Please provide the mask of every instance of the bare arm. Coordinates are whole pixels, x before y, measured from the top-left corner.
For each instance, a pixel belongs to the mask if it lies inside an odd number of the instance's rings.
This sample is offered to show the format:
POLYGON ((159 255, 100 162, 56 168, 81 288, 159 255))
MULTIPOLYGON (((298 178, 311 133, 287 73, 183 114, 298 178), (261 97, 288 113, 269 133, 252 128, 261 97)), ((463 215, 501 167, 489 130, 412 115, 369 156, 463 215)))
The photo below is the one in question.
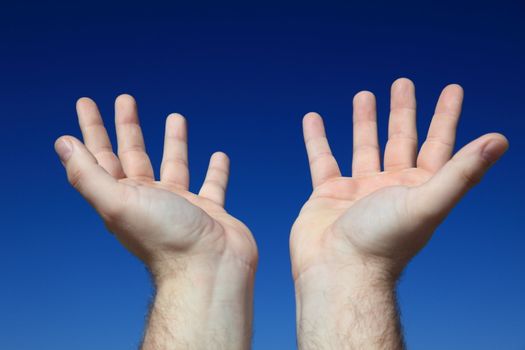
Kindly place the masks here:
POLYGON ((457 85, 449 85, 442 91, 425 141, 419 151, 417 139, 415 87, 409 79, 399 79, 392 85, 389 136, 382 167, 377 135, 375 95, 365 91, 355 95, 353 103, 353 144, 352 177, 343 177, 338 165, 330 150, 321 117, 315 113, 307 114, 303 121, 304 136, 312 175, 313 191, 293 226, 290 239, 292 266, 296 289, 298 341, 301 349, 397 349, 404 348, 396 306, 395 285, 398 277, 408 262, 428 241, 436 228, 465 193, 481 180, 484 173, 498 160, 508 147, 507 140, 500 134, 486 134, 471 142, 453 155, 455 135, 463 98, 463 89, 457 85))

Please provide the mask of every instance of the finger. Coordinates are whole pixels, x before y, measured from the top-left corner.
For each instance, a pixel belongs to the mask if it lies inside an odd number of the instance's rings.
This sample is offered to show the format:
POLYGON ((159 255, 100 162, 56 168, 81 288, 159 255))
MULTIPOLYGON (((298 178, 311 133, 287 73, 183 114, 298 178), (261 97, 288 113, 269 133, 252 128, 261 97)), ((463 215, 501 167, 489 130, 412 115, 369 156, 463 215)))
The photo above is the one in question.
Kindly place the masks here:
POLYGON ((224 207, 225 196, 229 175, 229 158, 224 152, 215 152, 210 159, 208 170, 203 184, 199 192, 199 196, 207 198, 224 207))
POLYGON ((455 154, 453 158, 449 161, 426 183, 418 188, 414 188, 416 195, 416 201, 413 202, 417 211, 421 212, 423 218, 434 218, 441 221, 446 215, 468 190, 474 186, 479 182, 486 171, 504 154, 508 147, 508 141, 502 134, 492 133, 483 136, 471 142, 455 154))
POLYGON ((337 162, 332 154, 325 132, 323 121, 319 114, 311 112, 305 115, 303 119, 303 133, 311 172, 312 182, 314 188, 322 184, 332 178, 340 177, 341 175, 337 162))
POLYGON ((386 171, 393 171, 415 167, 416 163, 417 147, 416 108, 415 88, 413 82, 405 78, 400 78, 393 83, 391 90, 391 104, 388 133, 388 141, 385 149, 384 166, 386 171))
POLYGON ((450 158, 452 154, 454 146, 457 126, 461 111, 463 99, 463 91, 462 87, 456 84, 451 84, 443 89, 436 106, 435 113, 432 119, 426 139, 420 151, 417 161, 417 166, 429 171, 434 172, 440 169, 450 158))
POLYGON ((165 136, 163 157, 161 167, 161 181, 169 183, 188 191, 189 186, 188 152, 187 139, 187 124, 185 119, 181 114, 173 114, 169 115, 166 121, 165 136))
POLYGON ((79 191, 84 198, 100 213, 104 216, 110 216, 120 210, 120 203, 117 198, 121 198, 122 185, 98 164, 95 158, 81 142, 73 137, 69 136, 62 136, 55 143, 55 149, 67 171, 68 180, 75 189, 79 191))
POLYGON ((107 172, 117 179, 125 177, 120 161, 113 151, 108 134, 104 125, 99 111, 94 101, 88 98, 80 98, 77 102, 76 107, 79 123, 85 145, 88 149, 95 157, 99 165, 104 168, 107 172))
POLYGON ((145 150, 145 146, 141 128, 139 122, 136 103, 133 97, 129 95, 124 94, 117 97, 115 104, 115 117, 118 147, 118 154, 124 171, 128 178, 140 178, 150 180, 154 179, 152 166, 149 158, 145 150))
POLYGON ((378 138, 377 132, 376 105, 375 97, 371 92, 365 91, 361 91, 353 98, 353 148, 352 171, 352 176, 359 176, 381 172, 378 138))

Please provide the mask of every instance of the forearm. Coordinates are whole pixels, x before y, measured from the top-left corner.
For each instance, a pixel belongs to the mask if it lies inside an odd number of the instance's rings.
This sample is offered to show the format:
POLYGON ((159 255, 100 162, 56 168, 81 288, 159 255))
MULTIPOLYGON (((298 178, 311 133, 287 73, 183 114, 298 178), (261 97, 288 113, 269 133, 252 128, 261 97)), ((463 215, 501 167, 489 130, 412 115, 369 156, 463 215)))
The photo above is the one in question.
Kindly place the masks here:
POLYGON ((186 263, 177 268, 177 273, 156 279, 156 293, 142 347, 143 350, 192 349, 249 349, 251 341, 252 311, 254 272, 252 268, 242 262, 233 259, 224 259, 220 262, 196 263, 186 263))
POLYGON ((317 266, 309 268, 295 280, 297 311, 297 327, 298 345, 300 350, 337 349, 381 349, 396 350, 404 348, 401 332, 395 293, 395 282, 387 278, 379 278, 369 271, 365 270, 347 270, 317 266))

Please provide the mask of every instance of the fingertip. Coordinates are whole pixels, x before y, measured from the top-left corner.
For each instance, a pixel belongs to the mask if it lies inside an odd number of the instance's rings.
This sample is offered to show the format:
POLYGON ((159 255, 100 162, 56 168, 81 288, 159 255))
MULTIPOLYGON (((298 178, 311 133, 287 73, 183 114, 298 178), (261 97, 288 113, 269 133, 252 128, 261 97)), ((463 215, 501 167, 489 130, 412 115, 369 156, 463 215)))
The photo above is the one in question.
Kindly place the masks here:
POLYGON ((313 112, 309 112, 305 114, 303 118, 303 125, 309 123, 315 123, 316 120, 322 120, 322 118, 319 113, 313 112))
POLYGON ((367 90, 364 90, 359 92, 354 96, 353 101, 354 104, 359 103, 374 101, 375 101, 375 95, 371 92, 367 90))
POLYGON ((175 112, 171 113, 167 116, 167 119, 174 119, 178 120, 176 119, 186 120, 186 119, 182 114, 175 112))
POLYGON ((464 95, 463 89, 460 85, 456 84, 448 84, 442 91, 439 97, 438 102, 436 106, 435 113, 438 114, 446 113, 447 114, 451 114, 459 118, 461 111, 464 95))
POLYGON ((220 162, 227 165, 229 164, 230 160, 229 156, 225 153, 221 151, 217 151, 213 153, 210 158, 212 162, 220 162))
POLYGON ((391 99, 390 103, 391 109, 402 108, 407 108, 415 110, 417 105, 415 97, 415 85, 410 79, 402 77, 394 81, 391 87, 391 99))
POLYGON ((120 107, 124 107, 130 105, 134 105, 136 104, 136 100, 135 99, 132 95, 124 93, 125 94, 120 94, 115 100, 115 106, 120 107))
POLYGON ((392 90, 396 89, 401 89, 405 90, 412 89, 415 87, 414 83, 409 79, 405 77, 401 77, 397 79, 392 83, 392 90))
MULTIPOLYGON (((354 123, 358 121, 367 120, 371 121, 376 119, 376 100, 375 96, 372 92, 364 90, 356 94, 353 99, 353 119, 352 117, 354 123)), ((358 129, 354 129, 354 133, 355 131, 358 129)))
POLYGON ((165 124, 165 138, 173 138, 181 140, 187 142, 187 123, 185 118, 181 114, 175 113, 171 113, 166 117, 165 124))
POLYGON ((495 138, 499 140, 501 142, 505 144, 506 144, 507 148, 509 146, 509 142, 508 138, 504 135, 500 133, 494 132, 489 134, 490 136, 495 138))
POLYGON ((133 96, 126 94, 120 94, 115 100, 115 119, 117 124, 138 123, 137 106, 136 102, 133 96))
POLYGON ((456 83, 451 83, 453 84, 449 84, 443 89, 443 93, 452 94, 462 97, 464 96, 464 90, 462 86, 456 83))
POLYGON ((76 109, 81 108, 85 106, 94 105, 95 103, 96 102, 92 99, 88 97, 81 97, 77 99, 76 104, 76 109))
POLYGON ((491 164, 495 162, 507 151, 509 147, 509 143, 507 138, 503 135, 498 133, 492 133, 485 136, 489 139, 482 148, 481 152, 481 156, 491 164))
POLYGON ((61 136, 56 140, 54 144, 54 148, 62 163, 64 163, 68 161, 71 156, 73 152, 73 145, 71 140, 69 136, 61 136))
POLYGON ((169 125, 185 124, 186 122, 186 118, 182 115, 178 113, 170 113, 166 118, 166 124, 169 125))
POLYGON ((322 117, 318 113, 314 112, 308 112, 303 118, 303 135, 307 138, 320 134, 318 133, 324 134, 324 123, 322 117))
POLYGON ((75 137, 71 135, 62 135, 55 140, 55 145, 60 142, 63 141, 72 145, 73 147, 75 143, 80 143, 82 142, 75 137))

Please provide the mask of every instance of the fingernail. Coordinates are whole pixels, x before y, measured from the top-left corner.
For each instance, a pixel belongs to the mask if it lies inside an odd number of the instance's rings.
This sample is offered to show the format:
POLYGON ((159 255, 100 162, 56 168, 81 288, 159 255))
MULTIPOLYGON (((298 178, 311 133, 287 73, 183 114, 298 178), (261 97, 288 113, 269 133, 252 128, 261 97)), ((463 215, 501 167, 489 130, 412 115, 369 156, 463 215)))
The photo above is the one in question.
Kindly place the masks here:
POLYGON ((73 150, 72 147, 71 143, 65 139, 60 139, 55 145, 55 150, 57 153, 59 157, 62 162, 66 162, 71 156, 73 150))
POLYGON ((483 149, 481 155, 482 157, 492 164, 493 163, 497 161, 503 154, 507 149, 507 144, 494 140, 488 143, 483 149))

